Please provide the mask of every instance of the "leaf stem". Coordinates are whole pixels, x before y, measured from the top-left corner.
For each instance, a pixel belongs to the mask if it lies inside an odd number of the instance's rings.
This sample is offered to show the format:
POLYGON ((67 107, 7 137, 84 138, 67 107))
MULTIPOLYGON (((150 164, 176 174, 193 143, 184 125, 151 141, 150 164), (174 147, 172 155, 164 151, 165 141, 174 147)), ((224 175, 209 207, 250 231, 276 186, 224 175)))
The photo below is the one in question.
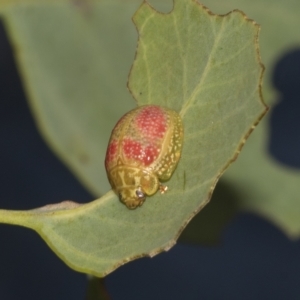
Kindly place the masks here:
POLYGON ((29 211, 22 211, 8 210, 0 209, 0 223, 23 226, 29 228, 34 229, 34 224, 37 221, 33 222, 33 214, 29 211))

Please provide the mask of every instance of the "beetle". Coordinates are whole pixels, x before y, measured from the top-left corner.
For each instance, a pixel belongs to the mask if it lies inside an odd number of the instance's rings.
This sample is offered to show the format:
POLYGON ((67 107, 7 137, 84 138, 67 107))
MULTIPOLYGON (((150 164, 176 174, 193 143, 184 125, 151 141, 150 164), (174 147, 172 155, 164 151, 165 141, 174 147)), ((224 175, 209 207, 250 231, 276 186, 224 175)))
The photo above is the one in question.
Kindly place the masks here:
POLYGON ((105 166, 108 178, 113 190, 118 194, 120 201, 124 203, 129 209, 134 209, 143 204, 147 196, 151 196, 159 190, 163 193, 168 189, 161 183, 170 179, 177 165, 180 158, 183 144, 183 125, 180 115, 175 111, 168 108, 156 105, 144 105, 136 108, 127 113, 118 121, 113 130, 108 144, 105 161, 105 166))

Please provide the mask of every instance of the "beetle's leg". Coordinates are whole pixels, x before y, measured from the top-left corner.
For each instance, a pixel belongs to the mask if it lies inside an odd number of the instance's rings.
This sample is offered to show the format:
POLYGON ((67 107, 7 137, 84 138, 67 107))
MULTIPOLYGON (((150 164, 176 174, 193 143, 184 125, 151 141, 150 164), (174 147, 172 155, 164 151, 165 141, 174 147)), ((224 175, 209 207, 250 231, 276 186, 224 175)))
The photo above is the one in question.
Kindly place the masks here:
POLYGON ((160 183, 159 189, 161 194, 165 194, 163 193, 167 192, 168 188, 168 186, 163 185, 160 183))

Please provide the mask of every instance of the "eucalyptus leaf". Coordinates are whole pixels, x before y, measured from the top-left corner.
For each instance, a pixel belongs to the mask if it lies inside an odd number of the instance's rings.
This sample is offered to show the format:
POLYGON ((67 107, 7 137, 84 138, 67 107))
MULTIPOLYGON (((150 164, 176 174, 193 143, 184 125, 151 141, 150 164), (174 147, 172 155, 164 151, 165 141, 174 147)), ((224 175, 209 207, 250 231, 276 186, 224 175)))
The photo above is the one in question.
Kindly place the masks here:
MULTIPOLYGON (((299 170, 286 166, 274 159, 269 153, 270 133, 270 117, 272 113, 272 109, 262 121, 255 132, 247 142, 243 151, 236 164, 226 172, 224 179, 238 195, 237 203, 240 211, 246 211, 255 213, 268 219, 275 225, 280 227, 291 239, 299 238, 300 232, 300 174, 299 170)), ((262 26, 260 41, 262 57, 266 68, 263 90, 267 104, 276 104, 279 97, 274 89, 272 81, 272 74, 275 62, 290 49, 300 48, 300 41, 299 32, 294 29, 300 27, 299 13, 300 9, 300 2, 296 0, 289 0, 284 2, 280 0, 259 1, 239 0, 220 1, 214 0, 202 0, 207 5, 215 12, 224 13, 233 8, 238 7, 262 26)), ((287 144, 287 149, 292 146, 287 144)))
POLYGON ((60 157, 87 188, 96 196, 102 195, 110 188, 104 168, 104 158, 111 129, 120 117, 127 111, 136 106, 126 88, 128 73, 134 55, 136 39, 136 33, 133 26, 129 26, 131 16, 137 8, 138 4, 119 5, 101 1, 92 6, 81 6, 69 1, 58 3, 52 0, 41 4, 13 5, 7 7, 4 14, 6 26, 11 39, 17 50, 17 57, 32 110, 36 119, 37 125, 53 150, 60 157), (124 47, 130 51, 123 51, 124 47))
MULTIPOLYGON (((217 16, 193 0, 175 0, 172 12, 163 15, 144 2, 135 14, 133 19, 139 34, 137 53, 130 75, 128 85, 138 104, 158 104, 177 110, 183 119, 185 135, 182 157, 176 170, 168 184, 169 189, 166 194, 149 197, 141 208, 131 211, 121 204, 113 191, 90 203, 82 205, 69 201, 29 211, 0 211, 0 222, 25 226, 38 232, 55 252, 70 266, 76 270, 100 276, 105 275, 124 263, 142 256, 152 256, 173 246, 179 234, 189 221, 209 200, 216 182, 231 162, 235 160, 248 136, 267 109, 262 101, 260 88, 263 69, 258 51, 258 25, 238 10, 224 16, 217 16)), ((115 94, 114 87, 123 84, 111 74, 104 76, 98 71, 108 63, 117 66, 118 60, 107 61, 105 54, 105 42, 114 44, 112 40, 101 40, 97 30, 105 28, 105 7, 112 8, 112 3, 100 2, 84 9, 69 3, 34 5, 9 7, 6 12, 6 21, 14 42, 18 44, 18 57, 35 112, 42 112, 38 121, 47 137, 52 139, 56 134, 60 135, 56 151, 66 151, 58 145, 67 144, 71 160, 78 158, 78 170, 85 169, 83 180, 93 179, 88 184, 96 193, 102 191, 95 186, 102 180, 104 152, 104 136, 108 137, 111 116, 106 112, 115 110, 115 106, 122 106, 129 94, 115 94), (46 123, 53 124, 51 128, 43 129, 46 123)), ((118 51, 111 56, 118 59, 118 51)), ((119 4, 118 10, 125 8, 119 4)))

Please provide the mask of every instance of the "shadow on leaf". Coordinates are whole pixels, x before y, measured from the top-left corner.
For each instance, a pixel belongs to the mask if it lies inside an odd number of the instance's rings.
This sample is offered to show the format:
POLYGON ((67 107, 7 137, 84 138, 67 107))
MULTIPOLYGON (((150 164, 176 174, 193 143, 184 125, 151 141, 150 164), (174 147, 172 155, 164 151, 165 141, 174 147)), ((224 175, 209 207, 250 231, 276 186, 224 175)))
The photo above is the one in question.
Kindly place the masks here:
POLYGON ((237 212, 237 201, 238 197, 233 187, 228 183, 223 180, 221 180, 217 185, 215 189, 210 203, 204 207, 196 217, 194 217, 182 233, 178 241, 184 243, 199 244, 209 246, 215 246, 220 244, 222 233, 225 227, 233 218, 237 212))

